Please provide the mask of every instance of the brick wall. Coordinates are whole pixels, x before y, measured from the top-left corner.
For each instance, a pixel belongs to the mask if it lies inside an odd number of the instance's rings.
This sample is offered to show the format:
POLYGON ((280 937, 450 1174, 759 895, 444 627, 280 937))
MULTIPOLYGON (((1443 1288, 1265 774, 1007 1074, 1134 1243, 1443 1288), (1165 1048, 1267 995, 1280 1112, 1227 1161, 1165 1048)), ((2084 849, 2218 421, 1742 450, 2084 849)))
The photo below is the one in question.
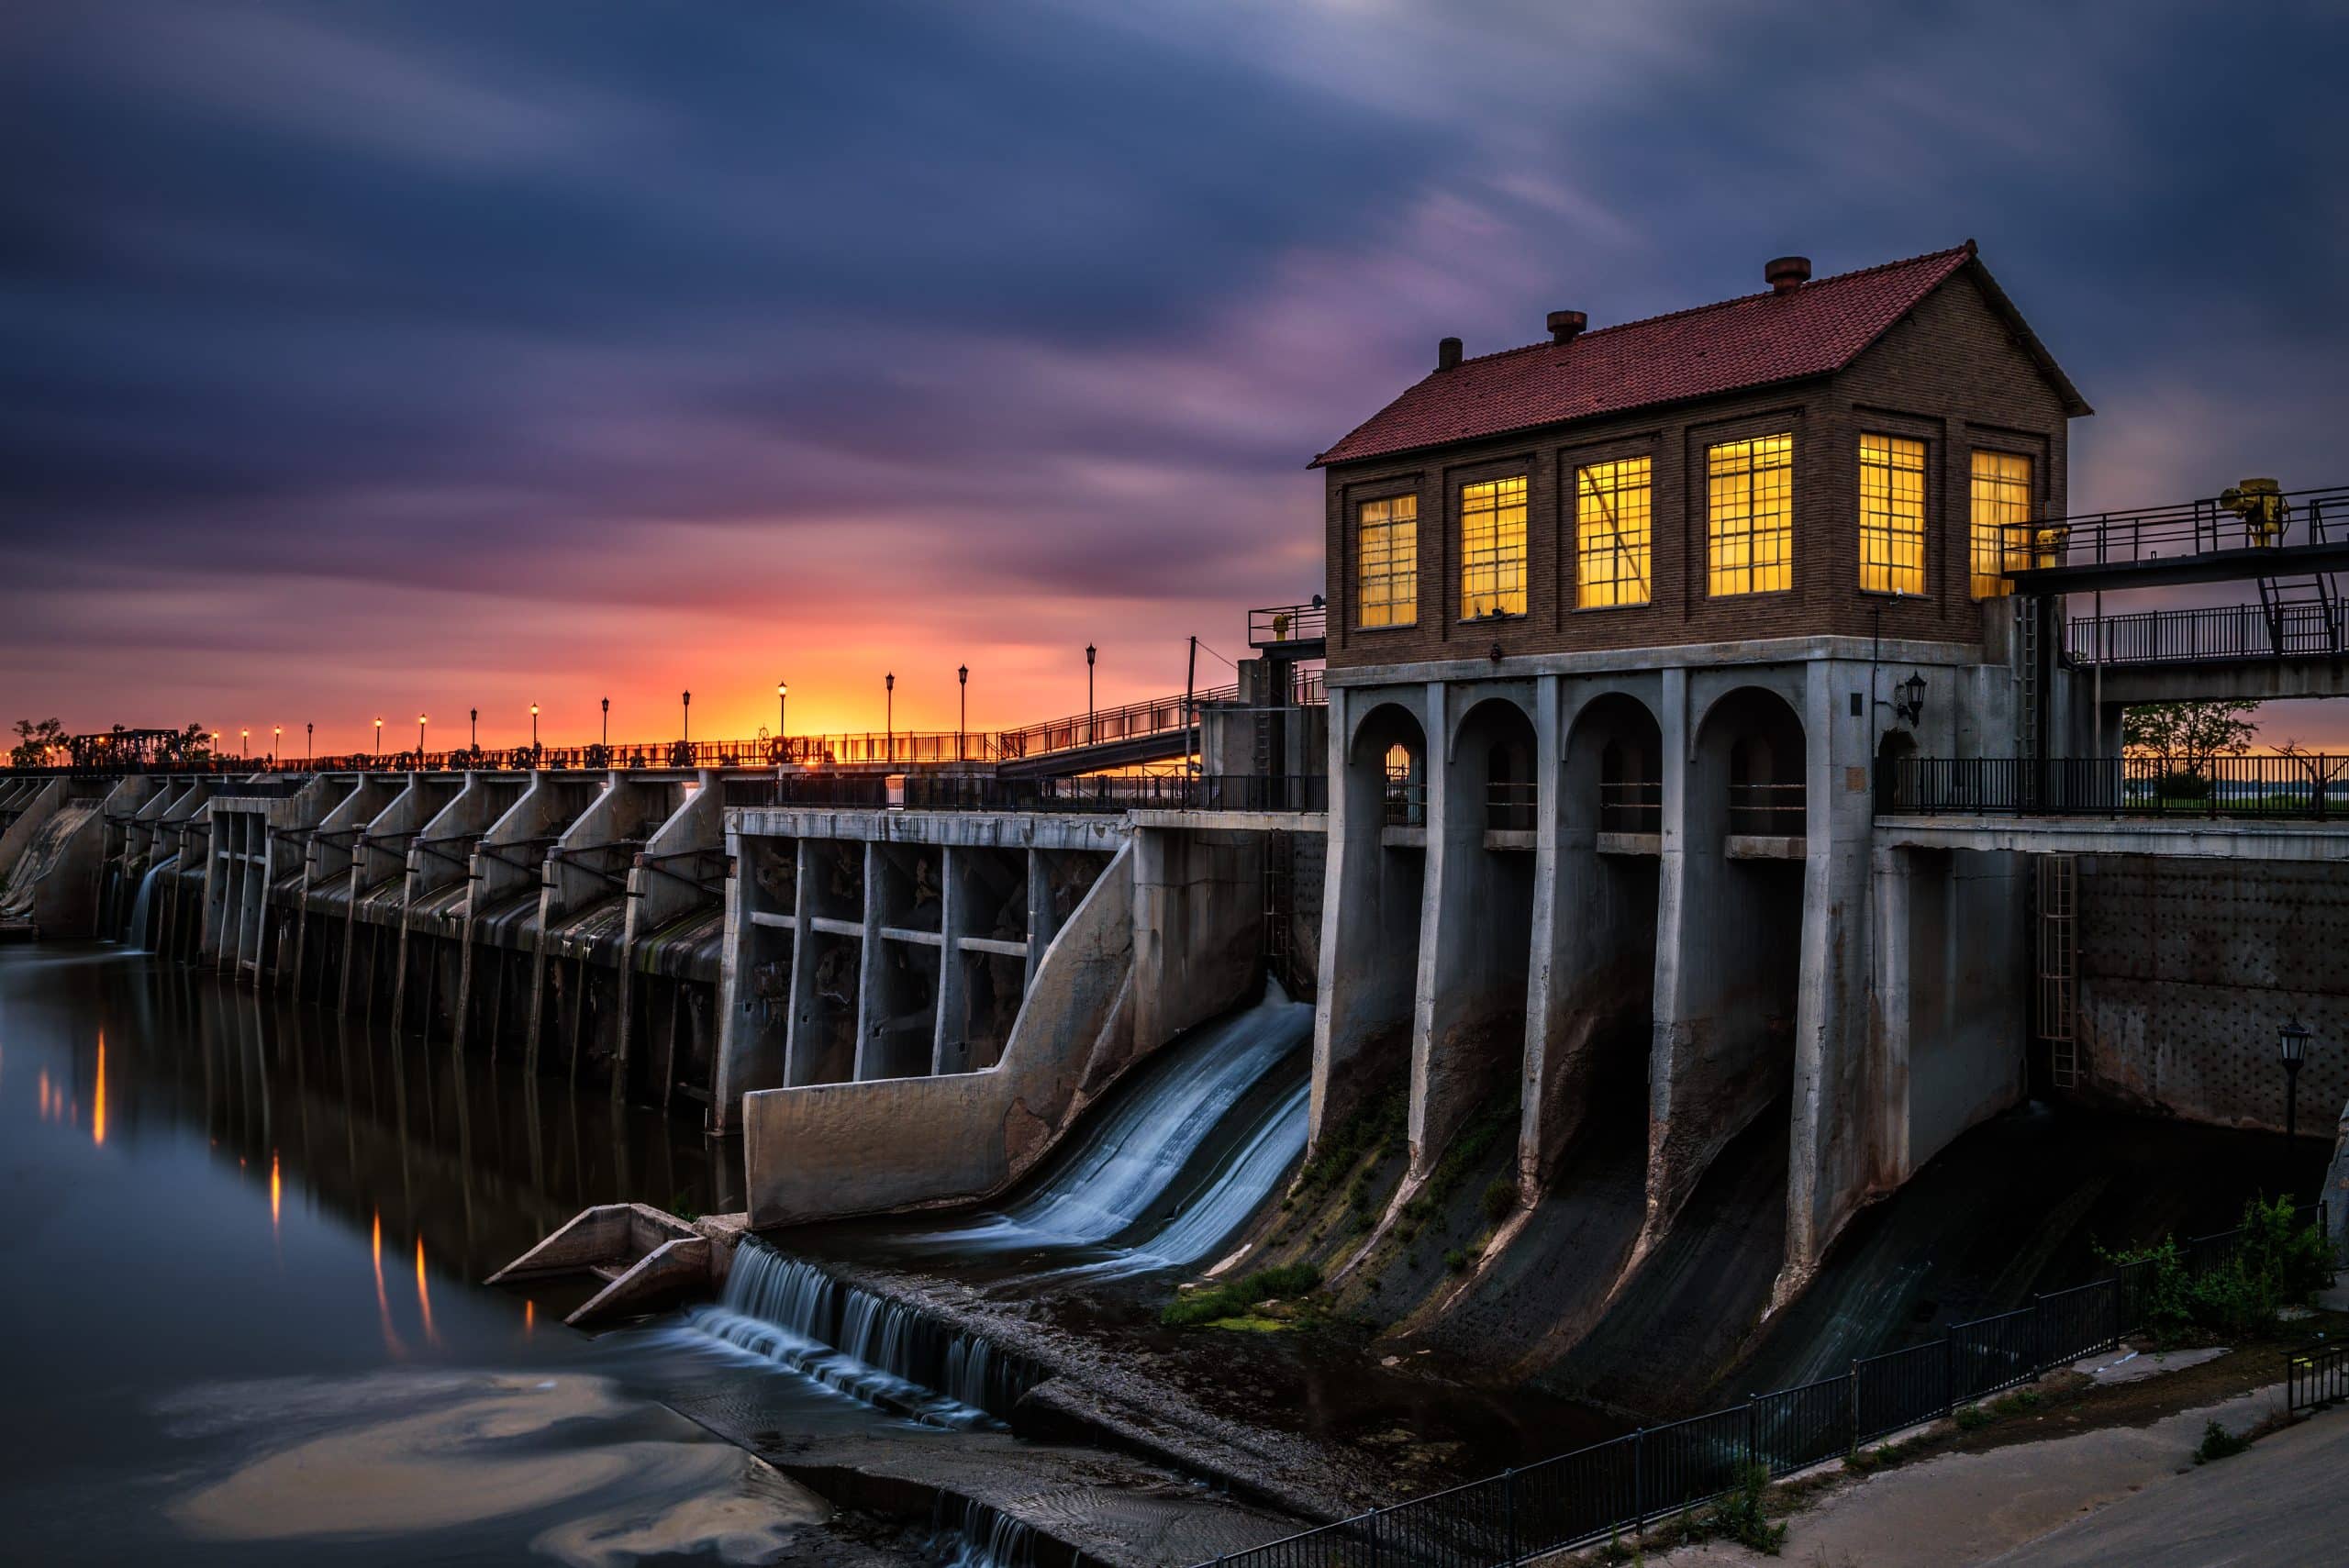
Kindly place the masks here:
POLYGON ((1969 276, 1960 272, 1835 377, 1330 468, 1326 475, 1327 588, 1332 668, 1486 656, 1497 642, 1505 656, 1816 634, 1872 635, 1880 610, 1884 635, 1977 642, 1982 624, 1967 588, 1970 451, 1977 444, 2032 454, 2040 510, 2060 513, 2065 494, 2065 419, 2060 399, 1969 276), (1794 586, 1784 592, 1712 599, 1706 591, 1705 448, 1718 441, 1792 430, 1795 439, 1794 586), (1653 518, 1650 605, 1600 609, 1575 607, 1574 470, 1583 463, 1639 455, 1651 457, 1653 518), (1928 442, 1926 594, 1918 599, 1864 594, 1858 589, 1857 439, 1863 431, 1912 437, 1928 442), (1459 621, 1457 495, 1463 484, 1519 473, 1528 478, 1528 612, 1523 617, 1459 621), (1354 625, 1353 524, 1361 502, 1408 492, 1419 498, 1419 622, 1411 628, 1364 629, 1354 625))
POLYGON ((2085 1094, 2106 1102, 2226 1126, 2282 1128, 2286 1081, 2277 1059, 2277 1025, 2296 1014, 2315 1034, 2299 1084, 2299 1126, 2304 1132, 2330 1132, 2349 1094, 2349 883, 2335 865, 2257 862, 2216 862, 2116 856, 2080 858, 2078 948, 2085 1094))

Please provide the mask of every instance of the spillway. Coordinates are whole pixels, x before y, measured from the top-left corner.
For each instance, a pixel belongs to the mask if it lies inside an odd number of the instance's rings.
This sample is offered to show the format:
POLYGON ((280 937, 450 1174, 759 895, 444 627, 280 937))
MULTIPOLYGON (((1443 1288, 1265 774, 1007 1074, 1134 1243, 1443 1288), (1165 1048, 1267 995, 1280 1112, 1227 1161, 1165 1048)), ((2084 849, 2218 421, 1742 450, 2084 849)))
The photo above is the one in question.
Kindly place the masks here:
POLYGON ((150 937, 149 920, 154 887, 159 878, 164 873, 176 868, 180 857, 175 852, 156 862, 143 875, 133 901, 128 923, 122 938, 128 944, 142 948, 148 947, 150 937))

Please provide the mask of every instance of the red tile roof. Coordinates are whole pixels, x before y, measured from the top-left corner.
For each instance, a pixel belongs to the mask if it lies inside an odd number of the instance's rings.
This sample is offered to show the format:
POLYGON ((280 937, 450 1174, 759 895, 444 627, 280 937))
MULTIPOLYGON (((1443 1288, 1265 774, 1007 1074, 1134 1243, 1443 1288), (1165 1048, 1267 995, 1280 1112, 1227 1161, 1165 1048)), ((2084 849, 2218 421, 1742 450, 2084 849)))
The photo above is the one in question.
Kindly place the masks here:
POLYGON ((1994 306, 2005 314, 2076 414, 2089 411, 1977 261, 1970 239, 1960 247, 1807 283, 1786 294, 1767 292, 1582 333, 1565 343, 1544 342, 1464 361, 1452 370, 1432 373, 1314 461, 1322 466, 1811 377, 1841 369, 1954 273, 1972 264, 1994 306))

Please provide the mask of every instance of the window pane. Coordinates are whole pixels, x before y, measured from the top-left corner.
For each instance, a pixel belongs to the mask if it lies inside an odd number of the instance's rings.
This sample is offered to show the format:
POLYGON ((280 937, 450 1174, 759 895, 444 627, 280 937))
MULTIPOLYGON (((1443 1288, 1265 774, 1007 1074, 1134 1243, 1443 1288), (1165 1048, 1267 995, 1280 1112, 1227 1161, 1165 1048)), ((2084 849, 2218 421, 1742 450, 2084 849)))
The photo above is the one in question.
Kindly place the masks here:
POLYGON ((1358 572, 1358 625, 1364 628, 1408 626, 1417 623, 1417 576, 1416 495, 1405 495, 1364 503, 1359 509, 1357 550, 1358 572))
POLYGON ((1519 476, 1464 485, 1461 491, 1462 542, 1462 618, 1526 614, 1527 479, 1519 476))
POLYGON ((1642 457, 1583 466, 1576 471, 1577 605, 1585 608, 1650 603, 1652 516, 1651 459, 1642 457))
POLYGON ((1860 582, 1864 590, 1916 595, 1924 592, 1924 522, 1923 508, 1925 447, 1922 441, 1865 434, 1860 438, 1860 582))
POLYGON ((1712 445, 1708 452, 1709 592, 1714 596, 1775 591, 1791 586, 1791 433, 1712 445))
POLYGON ((2012 586, 2000 573, 2027 565, 2029 550, 2016 525, 2029 521, 2032 514, 2032 460, 2027 456, 1976 449, 1972 454, 1971 501, 1971 584, 1973 595, 1978 599, 2010 594, 2012 586))

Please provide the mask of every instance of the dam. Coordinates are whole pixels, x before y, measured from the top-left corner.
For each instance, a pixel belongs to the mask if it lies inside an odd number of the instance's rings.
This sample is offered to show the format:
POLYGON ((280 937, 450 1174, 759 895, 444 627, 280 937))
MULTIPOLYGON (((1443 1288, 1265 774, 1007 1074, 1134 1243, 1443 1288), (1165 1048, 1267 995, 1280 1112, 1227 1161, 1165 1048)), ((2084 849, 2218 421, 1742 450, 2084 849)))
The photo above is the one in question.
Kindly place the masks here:
MULTIPOLYGON (((1064 1551, 1117 1562, 1197 1562, 1702 1408, 1744 1370, 1791 1385, 1909 1340, 1928 1297, 1983 1317, 2085 1279, 2098 1227, 2220 1229, 2254 1191, 2320 1196, 2339 1246, 2349 1214, 2333 1110, 2349 1100, 2349 908, 2335 889, 2349 835, 2349 766, 2309 754, 2153 754, 2123 748, 2124 712, 2151 703, 2349 695, 2339 568, 2349 560, 2349 490, 2254 488, 2128 512, 2069 512, 2066 431, 2089 408, 1969 245, 1830 279, 1781 257, 1759 294, 1610 328, 1553 312, 1546 341, 1473 359, 1447 338, 1430 374, 1313 461, 1326 482, 1323 591, 1252 612, 1233 685, 993 734, 849 736, 247 762, 77 737, 69 766, 0 773, 0 927, 39 946, 100 937, 391 1048, 654 1119, 718 1169, 658 1242, 601 1258, 582 1323, 861 1412, 809 1436, 711 1373, 661 1396, 817 1489, 953 1510, 974 1560, 1064 1551), (1951 1257, 1887 1283, 1989 1170, 2020 1170, 1998 1217, 2050 1262, 1996 1280, 1951 1257), (2221 608, 2101 608, 2179 584, 2243 595, 2221 608), (1228 1287, 1215 1351, 1178 1332, 1184 1302, 1228 1287), (1108 1504, 1071 1500, 1101 1453, 1121 1456, 1108 1504), (2195 1161, 2193 1194, 2134 1149, 2195 1161), (2321 1042, 2278 1072, 2277 1040, 2321 1042)), ((567 1193, 584 1207, 677 1202, 649 1181, 567 1193)), ((528 1292, 568 1268, 559 1246, 497 1272, 528 1292)))

